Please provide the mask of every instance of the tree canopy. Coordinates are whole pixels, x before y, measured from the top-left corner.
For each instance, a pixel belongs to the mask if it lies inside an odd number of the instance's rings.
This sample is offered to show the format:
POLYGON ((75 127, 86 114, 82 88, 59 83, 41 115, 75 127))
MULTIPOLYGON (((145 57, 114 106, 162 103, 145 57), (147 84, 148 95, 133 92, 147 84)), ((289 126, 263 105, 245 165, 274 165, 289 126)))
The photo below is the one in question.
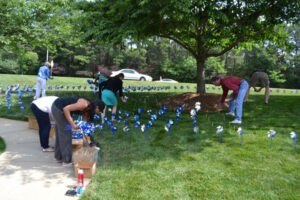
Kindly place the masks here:
POLYGON ((295 23, 299 21, 299 14, 300 6, 298 0, 246 0, 242 1, 238 0, 167 0, 163 1, 159 0, 98 0, 91 2, 81 3, 81 9, 84 10, 85 16, 83 20, 82 30, 86 32, 86 38, 98 39, 102 41, 117 42, 124 42, 125 39, 134 39, 141 40, 155 36, 171 39, 189 51, 196 60, 197 66, 197 90, 200 94, 205 92, 205 61, 210 57, 216 57, 222 55, 240 44, 245 45, 253 43, 260 43, 267 40, 281 44, 285 42, 286 36, 279 31, 275 31, 275 27, 283 23, 295 23))

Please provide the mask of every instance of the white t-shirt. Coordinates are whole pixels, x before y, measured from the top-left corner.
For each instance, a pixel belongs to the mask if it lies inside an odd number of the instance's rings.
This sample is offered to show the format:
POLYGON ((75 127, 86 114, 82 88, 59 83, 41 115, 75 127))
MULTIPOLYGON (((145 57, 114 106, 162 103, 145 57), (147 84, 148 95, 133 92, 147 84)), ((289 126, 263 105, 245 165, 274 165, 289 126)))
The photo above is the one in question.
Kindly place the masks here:
POLYGON ((31 102, 36 105, 41 111, 51 114, 51 109, 53 102, 59 97, 53 96, 45 96, 47 97, 43 97, 33 101, 31 102))

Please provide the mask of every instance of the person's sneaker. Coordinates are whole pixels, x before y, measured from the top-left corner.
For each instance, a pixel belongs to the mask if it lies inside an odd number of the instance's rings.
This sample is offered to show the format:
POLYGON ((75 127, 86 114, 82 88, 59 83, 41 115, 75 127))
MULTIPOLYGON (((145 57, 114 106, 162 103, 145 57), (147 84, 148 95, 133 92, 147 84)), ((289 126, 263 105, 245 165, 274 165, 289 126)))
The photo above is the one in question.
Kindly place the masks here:
POLYGON ((48 147, 48 148, 41 150, 44 152, 54 152, 55 151, 53 147, 48 147))
POLYGON ((227 112, 229 113, 226 113, 226 115, 235 116, 235 114, 231 112, 227 112))
POLYGON ((239 120, 236 119, 232 121, 229 123, 236 124, 241 124, 242 122, 243 121, 239 120))
POLYGON ((73 165, 73 163, 71 162, 62 162, 62 166, 65 167, 72 167, 73 165))

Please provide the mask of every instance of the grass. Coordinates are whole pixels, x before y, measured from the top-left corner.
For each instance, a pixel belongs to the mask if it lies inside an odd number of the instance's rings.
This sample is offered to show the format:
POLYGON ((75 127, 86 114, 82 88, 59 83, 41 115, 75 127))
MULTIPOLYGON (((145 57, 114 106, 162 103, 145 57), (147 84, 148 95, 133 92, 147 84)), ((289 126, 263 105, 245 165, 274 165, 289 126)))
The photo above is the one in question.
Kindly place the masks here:
POLYGON ((1 155, 4 151, 6 147, 5 143, 2 137, 0 137, 0 153, 1 155))
MULTIPOLYGON (((158 119, 155 127, 151 127, 147 138, 139 129, 137 133, 133 123, 133 115, 137 113, 138 106, 144 108, 142 123, 146 124, 149 118, 146 113, 147 108, 157 113, 159 107, 157 102, 176 93, 158 92, 128 93, 129 101, 125 109, 130 112, 129 140, 123 130, 124 124, 118 125, 118 130, 115 139, 106 126, 103 131, 103 136, 98 129, 92 138, 100 144, 101 152, 101 161, 96 173, 80 199, 99 199, 300 199, 300 149, 299 144, 296 151, 293 150, 293 140, 288 136, 291 131, 297 132, 300 128, 300 96, 286 91, 286 93, 272 94, 268 105, 263 104, 265 96, 251 94, 248 101, 244 106, 244 113, 242 126, 244 133, 244 143, 241 147, 241 139, 237 132, 238 126, 228 124, 232 117, 226 116, 225 112, 215 113, 200 113, 197 119, 197 124, 199 128, 199 138, 197 142, 197 134, 192 132, 192 121, 187 110, 182 116, 177 126, 173 125, 171 129, 171 141, 168 133, 164 129, 167 118, 175 119, 175 113, 170 111, 168 117, 158 119), (273 139, 272 150, 270 146, 270 139, 266 134, 271 128, 278 132, 273 139), (219 144, 215 128, 219 125, 223 126, 222 141, 219 144)), ((0 111, 0 117, 19 118, 25 118, 20 112, 18 106, 13 106, 12 111, 8 111, 4 101, 0 111)), ((47 93, 62 96, 87 96, 91 98, 96 98, 92 92, 62 91, 50 91, 47 93)), ((30 114, 29 104, 32 99, 32 94, 27 98, 25 94, 23 98, 25 106, 25 114, 30 114)), ((124 113, 125 105, 120 103, 119 107, 124 113)), ((17 104, 18 96, 13 96, 14 103, 17 104)), ((1 97, 0 102, 5 98, 1 97)))

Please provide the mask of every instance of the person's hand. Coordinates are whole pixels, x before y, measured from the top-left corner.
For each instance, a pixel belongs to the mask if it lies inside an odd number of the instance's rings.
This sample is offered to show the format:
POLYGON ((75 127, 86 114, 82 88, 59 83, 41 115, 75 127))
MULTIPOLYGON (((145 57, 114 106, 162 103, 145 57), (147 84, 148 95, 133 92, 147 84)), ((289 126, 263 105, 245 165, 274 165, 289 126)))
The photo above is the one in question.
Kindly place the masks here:
POLYGON ((232 98, 227 98, 226 97, 225 102, 229 102, 235 99, 232 98))
POLYGON ((72 125, 72 130, 78 130, 79 129, 77 125, 75 124, 72 125))
POLYGON ((121 97, 122 102, 126 103, 127 101, 127 99, 126 99, 122 97, 122 99, 121 97))

